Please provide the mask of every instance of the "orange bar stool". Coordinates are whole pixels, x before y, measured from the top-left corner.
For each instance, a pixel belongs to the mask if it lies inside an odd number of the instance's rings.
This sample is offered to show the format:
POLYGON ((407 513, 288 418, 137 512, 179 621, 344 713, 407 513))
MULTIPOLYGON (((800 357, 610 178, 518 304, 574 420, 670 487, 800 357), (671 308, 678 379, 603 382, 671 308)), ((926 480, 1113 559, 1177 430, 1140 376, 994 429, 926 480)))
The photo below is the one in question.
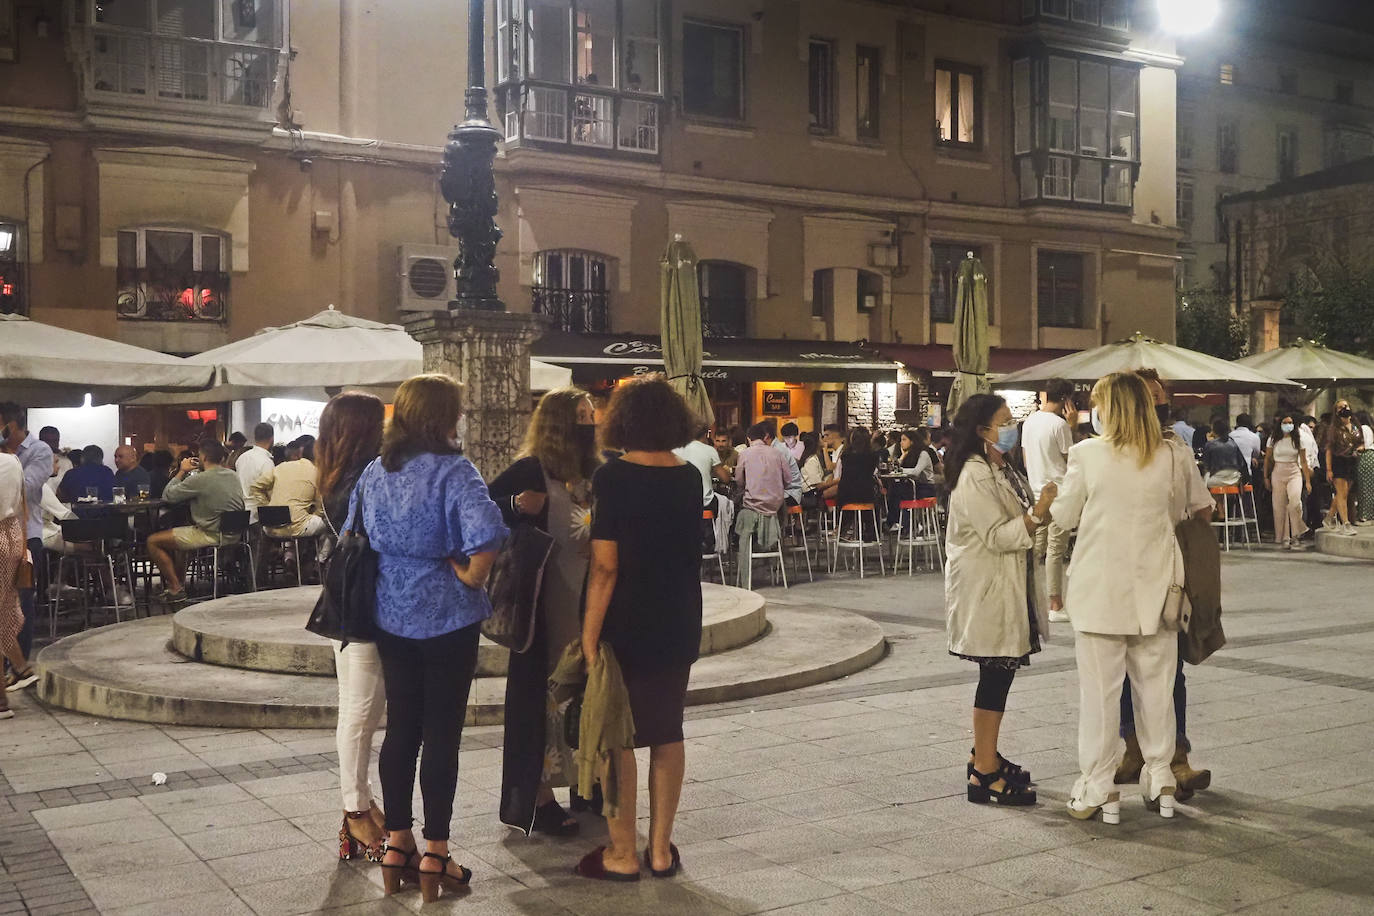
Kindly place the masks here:
POLYGON ((899 571, 902 554, 902 548, 906 548, 906 559, 909 576, 913 574, 915 550, 919 549, 923 552, 926 568, 934 570, 943 568, 943 533, 941 529, 936 497, 900 501, 899 505, 901 526, 894 547, 894 572, 899 571))
POLYGON ((1231 532, 1233 528, 1240 528, 1247 551, 1251 547, 1249 529, 1249 524, 1239 486, 1215 486, 1208 489, 1213 496, 1220 496, 1221 517, 1212 519, 1212 528, 1220 530, 1225 551, 1230 552, 1232 539, 1231 532))
POLYGON ((837 565, 840 551, 845 550, 857 552, 859 573, 861 579, 865 577, 864 549, 877 550, 880 567, 880 574, 885 576, 884 544, 879 529, 876 507, 873 503, 848 503, 839 507, 835 531, 833 569, 837 565), (865 513, 872 522, 873 539, 865 539, 865 513), (845 523, 851 519, 854 526, 852 535, 847 537, 844 533, 845 523))

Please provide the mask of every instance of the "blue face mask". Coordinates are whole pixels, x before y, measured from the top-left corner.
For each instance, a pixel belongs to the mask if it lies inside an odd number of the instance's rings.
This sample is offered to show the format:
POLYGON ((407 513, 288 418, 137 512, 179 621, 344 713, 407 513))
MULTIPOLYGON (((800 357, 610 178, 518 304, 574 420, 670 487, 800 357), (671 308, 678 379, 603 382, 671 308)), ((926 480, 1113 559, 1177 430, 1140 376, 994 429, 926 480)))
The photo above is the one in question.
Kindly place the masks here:
POLYGON ((1001 453, 1007 453, 1014 449, 1017 445, 1019 432, 1018 427, 1014 424, 1010 424, 998 428, 998 434, 996 446, 1001 453))
POLYGON ((1294 424, 1290 422, 1281 424, 1281 428, 1284 434, 1291 434, 1295 428, 1294 424))
POLYGON ((1103 423, 1098 408, 1094 407, 1091 410, 1091 424, 1095 433, 1099 436, 1103 435, 1103 423))

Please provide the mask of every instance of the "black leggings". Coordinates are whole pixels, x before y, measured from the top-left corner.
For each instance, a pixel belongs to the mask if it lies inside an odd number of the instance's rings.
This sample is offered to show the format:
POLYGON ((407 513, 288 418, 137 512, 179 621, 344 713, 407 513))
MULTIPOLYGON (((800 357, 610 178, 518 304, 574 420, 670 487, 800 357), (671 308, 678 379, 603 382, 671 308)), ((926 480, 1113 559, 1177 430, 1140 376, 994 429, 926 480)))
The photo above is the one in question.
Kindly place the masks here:
POLYGON ((980 675, 975 696, 975 708, 988 711, 1004 712, 1009 691, 1016 672, 1014 668, 985 665, 980 665, 980 675))
POLYGON ((387 728, 380 752, 379 767, 387 829, 399 831, 412 828, 412 799, 418 755, 424 814, 423 836, 428 840, 448 840, 456 787, 459 746, 478 655, 479 625, 473 625, 429 639, 409 639, 378 631, 376 642, 382 665, 387 703, 387 728))

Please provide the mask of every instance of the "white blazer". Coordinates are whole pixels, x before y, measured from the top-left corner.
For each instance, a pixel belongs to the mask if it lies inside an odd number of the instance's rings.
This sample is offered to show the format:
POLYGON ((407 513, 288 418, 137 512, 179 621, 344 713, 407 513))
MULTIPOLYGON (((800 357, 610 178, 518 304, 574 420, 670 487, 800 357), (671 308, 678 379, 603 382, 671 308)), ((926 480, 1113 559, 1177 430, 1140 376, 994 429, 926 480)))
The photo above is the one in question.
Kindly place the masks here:
POLYGON ((1051 511, 1055 523, 1065 529, 1079 528, 1070 568, 1065 606, 1075 632, 1114 635, 1153 635, 1160 628, 1162 608, 1170 585, 1183 582, 1182 558, 1172 529, 1205 491, 1190 453, 1171 441, 1163 442, 1143 469, 1135 455, 1121 452, 1101 438, 1082 441, 1070 448, 1067 471, 1051 511))
POLYGON ((1030 653, 1028 601, 1033 603, 1042 637, 1048 633, 1048 621, 1039 586, 1027 596, 1027 552, 1034 542, 1022 519, 1026 511, 1008 481, 980 455, 968 459, 949 498, 949 515, 946 542, 947 560, 945 586, 949 648, 955 654, 984 657, 1019 657, 1030 653))

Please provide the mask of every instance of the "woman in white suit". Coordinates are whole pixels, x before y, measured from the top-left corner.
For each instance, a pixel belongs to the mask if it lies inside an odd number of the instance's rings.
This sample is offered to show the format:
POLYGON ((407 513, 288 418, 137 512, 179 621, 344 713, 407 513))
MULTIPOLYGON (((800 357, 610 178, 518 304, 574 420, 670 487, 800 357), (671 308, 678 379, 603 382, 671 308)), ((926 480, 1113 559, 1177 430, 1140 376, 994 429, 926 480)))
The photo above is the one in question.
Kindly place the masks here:
POLYGON ((1028 482, 1003 457, 1017 445, 1018 429, 1003 398, 979 393, 963 404, 954 418, 952 443, 945 454, 946 478, 951 488, 947 537, 946 601, 949 653, 979 664, 980 674, 973 710, 974 747, 967 768, 969 802, 1024 806, 1037 802, 1028 772, 998 753, 998 737, 1007 697, 1016 669, 1029 664, 1030 654, 1040 651, 1040 636, 1048 631, 1047 614, 1033 581, 1034 565, 1029 560, 1036 530, 1049 522, 1048 508, 1056 492, 1053 484, 1047 485, 1033 506, 1028 482))
POLYGON ((1146 805, 1172 818, 1176 780, 1170 767, 1175 748, 1176 728, 1172 696, 1178 649, 1177 633, 1163 628, 1162 613, 1172 585, 1182 583, 1182 559, 1175 539, 1171 492, 1186 490, 1187 473, 1197 474, 1189 456, 1163 442, 1149 387, 1132 373, 1115 373, 1100 380, 1092 390, 1093 423, 1100 436, 1072 446, 1064 479, 1052 509, 1057 525, 1079 529, 1070 571, 1065 604, 1076 636, 1075 650, 1080 683, 1079 759, 1081 772, 1067 806, 1074 817, 1087 820, 1100 812, 1105 823, 1119 823, 1120 801, 1112 781, 1122 749, 1118 734, 1120 694, 1128 671, 1133 689, 1137 735, 1145 763, 1140 779, 1146 805))

